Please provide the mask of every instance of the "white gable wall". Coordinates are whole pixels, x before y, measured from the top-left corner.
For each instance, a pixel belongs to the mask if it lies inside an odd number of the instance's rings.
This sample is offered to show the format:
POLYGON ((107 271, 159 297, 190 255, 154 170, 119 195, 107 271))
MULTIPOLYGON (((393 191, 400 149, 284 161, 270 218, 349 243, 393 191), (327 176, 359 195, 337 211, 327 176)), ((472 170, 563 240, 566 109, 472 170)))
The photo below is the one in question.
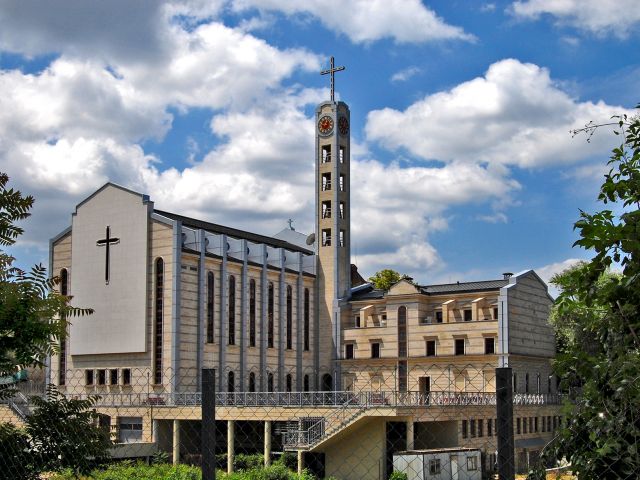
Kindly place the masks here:
MULTIPOLYGON (((71 319, 70 336, 70 355, 122 353, 141 353, 146 351, 146 323, 148 236, 149 214, 152 204, 139 194, 108 184, 78 206, 72 220, 72 264, 71 291, 73 295, 73 305, 94 308, 95 314, 71 319), (111 236, 119 238, 119 243, 110 247, 110 284, 105 284, 105 265, 106 247, 96 245, 97 240, 105 238, 106 226, 110 226, 111 236)), ((170 279, 166 277, 165 282, 170 285, 170 279)))

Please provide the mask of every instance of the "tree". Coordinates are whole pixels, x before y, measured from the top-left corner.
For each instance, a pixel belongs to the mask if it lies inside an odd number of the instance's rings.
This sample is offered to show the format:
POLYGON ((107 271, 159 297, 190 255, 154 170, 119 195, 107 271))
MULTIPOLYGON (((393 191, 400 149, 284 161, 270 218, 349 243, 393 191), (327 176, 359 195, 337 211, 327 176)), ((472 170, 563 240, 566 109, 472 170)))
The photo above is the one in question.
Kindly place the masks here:
POLYGON ((394 284, 403 279, 411 280, 411 278, 394 270, 390 269, 384 269, 377 272, 367 280, 373 284, 375 288, 384 290, 388 290, 394 284))
POLYGON ((26 418, 26 427, 21 429, 9 424, 0 424, 0 470, 11 476, 5 478, 19 479, 23 480, 37 478, 41 472, 56 471, 67 468, 76 473, 86 473, 109 458, 109 449, 112 445, 108 429, 98 425, 99 416, 92 408, 99 397, 93 396, 83 400, 66 398, 63 394, 59 393, 54 385, 49 385, 45 398, 33 397, 34 412, 26 418))
MULTIPOLYGON (((69 305, 70 298, 59 294, 54 290, 58 282, 58 277, 48 278, 44 267, 36 264, 29 273, 12 266, 14 258, 0 250, 0 376, 12 375, 19 367, 42 366, 46 357, 54 352, 59 341, 65 335, 67 318, 91 313, 91 309, 76 308, 69 305)), ((9 179, 6 174, 0 173, 0 246, 12 246, 23 232, 16 222, 27 218, 35 200, 30 196, 23 196, 21 192, 7 187, 9 179)), ((0 387, 0 398, 8 392, 0 387)))
MULTIPOLYGON (((596 254, 590 261, 554 279, 563 290, 556 301, 554 314, 561 320, 566 320, 568 328, 564 332, 564 345, 554 364, 555 373, 562 379, 561 388, 571 393, 572 402, 565 406, 566 423, 547 452, 558 458, 565 458, 571 463, 573 472, 583 479, 635 478, 640 469, 640 422, 638 418, 640 410, 640 244, 640 118, 624 116, 616 117, 616 134, 622 137, 621 145, 613 150, 609 162, 610 170, 605 176, 598 198, 605 208, 593 214, 582 212, 574 227, 581 237, 573 244, 596 254), (614 267, 622 268, 620 275, 607 273, 614 267)), ((591 135, 598 125, 590 125, 583 130, 591 135)))

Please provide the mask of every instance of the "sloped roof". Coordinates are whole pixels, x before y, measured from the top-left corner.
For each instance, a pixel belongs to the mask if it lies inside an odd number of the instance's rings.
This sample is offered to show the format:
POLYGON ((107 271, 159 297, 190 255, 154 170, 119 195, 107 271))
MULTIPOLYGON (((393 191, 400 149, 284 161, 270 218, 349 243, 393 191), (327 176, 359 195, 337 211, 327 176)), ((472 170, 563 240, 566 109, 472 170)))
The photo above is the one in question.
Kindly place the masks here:
POLYGON ((496 290, 508 285, 509 281, 505 279, 500 279, 498 280, 492 280, 469 282, 458 282, 449 284, 429 285, 421 286, 419 287, 422 293, 429 295, 452 293, 457 293, 496 290))
POLYGON ((263 243, 273 247, 282 248, 310 255, 315 252, 309 250, 279 239, 220 225, 160 210, 153 210, 159 215, 181 222, 183 226, 196 229, 202 229, 212 233, 225 234, 236 238, 245 239, 255 243, 263 243))
MULTIPOLYGON (((421 293, 425 295, 439 295, 444 294, 480 292, 487 291, 497 290, 507 285, 510 281, 503 279, 498 280, 492 280, 469 282, 458 282, 450 284, 426 285, 418 287, 421 293)), ((355 301, 364 300, 379 299, 384 298, 386 293, 384 290, 376 289, 371 285, 361 288, 353 292, 351 299, 355 301)))

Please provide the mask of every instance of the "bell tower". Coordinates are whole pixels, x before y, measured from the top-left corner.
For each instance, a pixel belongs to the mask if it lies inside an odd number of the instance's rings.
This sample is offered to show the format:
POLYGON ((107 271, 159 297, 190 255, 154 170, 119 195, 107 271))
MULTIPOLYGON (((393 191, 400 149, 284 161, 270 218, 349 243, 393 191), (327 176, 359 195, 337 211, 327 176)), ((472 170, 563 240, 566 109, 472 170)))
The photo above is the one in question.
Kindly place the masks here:
POLYGON ((337 360, 341 358, 341 312, 350 295, 350 119, 350 112, 346 103, 334 100, 334 73, 345 69, 345 67, 334 67, 334 58, 331 56, 330 69, 320 72, 331 76, 331 100, 320 104, 316 109, 316 228, 317 282, 318 288, 317 307, 319 328, 318 363, 321 389, 339 389, 341 384, 340 366, 337 360))

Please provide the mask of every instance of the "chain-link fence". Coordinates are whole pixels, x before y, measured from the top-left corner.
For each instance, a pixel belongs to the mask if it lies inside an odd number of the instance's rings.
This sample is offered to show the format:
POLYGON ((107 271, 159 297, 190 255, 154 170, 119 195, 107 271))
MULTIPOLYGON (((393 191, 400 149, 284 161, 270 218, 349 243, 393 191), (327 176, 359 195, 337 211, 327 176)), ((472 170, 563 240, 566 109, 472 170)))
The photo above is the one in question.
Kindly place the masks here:
POLYGON ((17 427, 2 427, 0 468, 2 479, 35 478, 44 471, 93 471, 125 469, 166 469, 179 464, 179 474, 212 477, 215 468, 218 478, 283 478, 386 479, 487 479, 499 474, 525 474, 539 462, 541 451, 553 438, 562 421, 560 406, 563 398, 555 392, 555 382, 530 382, 513 387, 510 369, 495 369, 495 365, 435 362, 404 367, 386 363, 343 366, 342 371, 319 369, 332 372, 331 380, 305 372, 250 372, 241 383, 233 370, 183 370, 154 379, 150 369, 124 368, 76 369, 67 371, 63 384, 49 390, 17 383, 15 393, 0 404, 0 421, 17 427))

